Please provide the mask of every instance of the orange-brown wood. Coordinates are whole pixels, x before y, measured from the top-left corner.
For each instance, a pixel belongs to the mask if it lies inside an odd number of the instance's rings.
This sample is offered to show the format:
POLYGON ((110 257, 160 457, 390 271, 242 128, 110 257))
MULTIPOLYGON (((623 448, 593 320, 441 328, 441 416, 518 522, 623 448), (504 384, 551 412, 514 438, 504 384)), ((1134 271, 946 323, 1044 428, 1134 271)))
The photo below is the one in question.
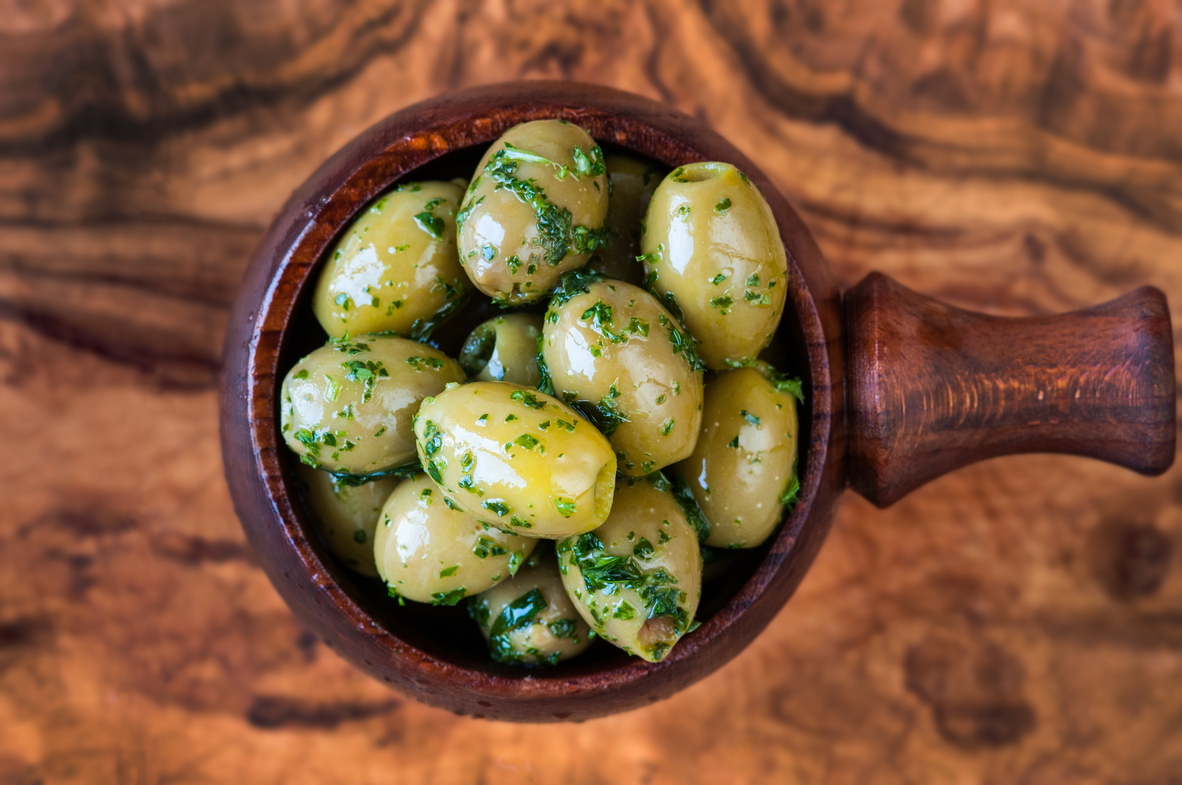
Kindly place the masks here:
POLYGON ((337 656, 290 612, 248 548, 223 481, 215 386, 231 303, 251 251, 292 191, 342 145, 391 112, 454 89, 521 78, 578 79, 642 94, 701 120, 747 154, 800 213, 844 289, 878 269, 919 294, 991 316, 1048 316, 1092 307, 1149 284, 1182 303, 1180 31, 1173 0, 702 2, 683 0, 532 2, 272 0, 113 0, 99 4, 29 0, 0 11, 0 420, 6 437, 0 467, 0 781, 18 783, 402 782, 409 783, 872 783, 1021 782, 1089 784, 1169 782, 1182 767, 1182 465, 1154 479, 1105 463, 1056 454, 980 462, 928 483, 885 510, 845 493, 824 547, 791 601, 737 659, 661 703, 609 718, 535 728, 455 716, 402 697, 337 656))

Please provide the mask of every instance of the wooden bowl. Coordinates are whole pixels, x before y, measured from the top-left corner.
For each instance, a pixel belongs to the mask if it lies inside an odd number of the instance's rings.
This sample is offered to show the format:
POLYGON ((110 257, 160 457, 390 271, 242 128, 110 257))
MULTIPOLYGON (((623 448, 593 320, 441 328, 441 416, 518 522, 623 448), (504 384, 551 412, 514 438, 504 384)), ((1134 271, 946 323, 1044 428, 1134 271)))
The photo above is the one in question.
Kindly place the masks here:
MULTIPOLYGON (((837 498, 848 484, 882 507, 938 475, 983 458, 1018 452, 1065 452, 1103 459, 1149 474, 1162 473, 1174 460, 1175 410, 1172 334, 1164 294, 1147 286, 1107 304, 1064 316, 1009 319, 969 313, 920 296, 879 274, 872 274, 843 297, 805 225, 754 163, 702 123, 651 100, 602 87, 556 82, 525 82, 477 88, 437 98, 400 111, 366 131, 320 167, 286 203, 252 258, 231 316, 222 381, 221 436, 226 476, 243 528, 266 573, 297 616, 347 661, 420 701, 461 714, 517 721, 583 720, 653 703, 704 677, 731 659, 761 632, 798 586, 827 534, 837 498), (728 576, 706 586, 699 615, 703 625, 683 639, 660 664, 649 664, 601 644, 583 656, 548 670, 530 670, 492 663, 474 624, 458 608, 400 607, 388 599, 381 583, 356 575, 333 558, 314 533, 297 490, 293 456, 279 437, 278 392, 284 372, 303 354, 325 341, 308 307, 318 263, 344 226, 363 206, 400 179, 470 177, 482 150, 515 123, 558 117, 581 125, 606 148, 625 149, 672 167, 700 160, 726 160, 747 173, 767 197, 788 252, 789 297, 774 345, 805 380, 806 400, 801 412, 800 501, 770 542, 738 557, 728 576)), ((478 303, 440 331, 439 344, 454 355, 467 330, 488 314, 478 303)))

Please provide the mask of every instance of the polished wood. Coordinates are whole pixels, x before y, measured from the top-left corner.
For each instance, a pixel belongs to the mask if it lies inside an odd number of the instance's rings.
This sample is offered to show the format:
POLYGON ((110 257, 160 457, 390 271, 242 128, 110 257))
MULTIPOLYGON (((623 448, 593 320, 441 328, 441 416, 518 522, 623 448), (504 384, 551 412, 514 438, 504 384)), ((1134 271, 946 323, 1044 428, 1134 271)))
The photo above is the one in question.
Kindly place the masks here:
POLYGON ((1175 453, 1176 407, 1173 336, 1165 294, 1147 286, 1105 304, 1061 316, 997 317, 962 310, 917 294, 880 273, 873 273, 844 295, 848 370, 847 419, 850 486, 880 506, 888 506, 932 479, 980 460, 1005 455, 1036 452, 1066 453, 1104 460, 1149 475, 1159 475, 1172 465, 1175 453))
POLYGON ((1000 316, 1044 316, 1088 308, 1149 284, 1181 303, 1179 32, 1174 2, 685 2, 381 2, 178 0, 89 4, 32 0, 0 10, 0 417, 7 440, 0 467, 0 782, 322 782, 940 783, 953 782, 1168 783, 1182 767, 1182 604, 1180 467, 1153 479, 1099 461, 1034 454, 975 464, 929 483, 884 511, 847 492, 824 547, 790 603, 734 661, 665 701, 618 716, 539 729, 459 717, 404 698, 339 659, 291 613, 258 565, 229 502, 217 435, 216 379, 231 302, 250 253, 290 193, 339 147, 391 112, 455 88, 521 78, 593 80, 659 100, 707 123, 757 163, 800 213, 844 288, 880 269, 912 290, 965 309, 1000 316))

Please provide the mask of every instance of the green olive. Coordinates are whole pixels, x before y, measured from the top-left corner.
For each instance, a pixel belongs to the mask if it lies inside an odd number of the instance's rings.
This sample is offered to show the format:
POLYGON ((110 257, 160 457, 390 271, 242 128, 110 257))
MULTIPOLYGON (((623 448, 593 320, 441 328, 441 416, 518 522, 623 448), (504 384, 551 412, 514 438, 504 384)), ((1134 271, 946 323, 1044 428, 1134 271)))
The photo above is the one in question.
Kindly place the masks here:
POLYGON ((556 395, 567 401, 579 401, 610 439, 619 459, 619 471, 630 476, 644 475, 687 457, 693 449, 701 421, 702 379, 692 341, 660 302, 642 289, 620 281, 598 280, 595 274, 570 274, 551 302, 543 332, 542 352, 556 395))
POLYGON ((296 467, 302 495, 309 509, 311 522, 334 555, 356 572, 372 577, 377 575, 374 559, 372 540, 383 504, 400 481, 394 477, 386 477, 360 484, 342 482, 331 474, 300 463, 296 467))
POLYGON ((702 576, 702 560, 697 535, 668 488, 668 482, 658 474, 655 478, 619 478, 612 512, 605 523, 593 532, 562 540, 556 547, 564 585, 577 610, 599 636, 630 653, 652 662, 660 661, 689 628, 698 607, 702 576))
POLYGON ((504 381, 530 387, 536 386, 542 378, 537 363, 538 338, 542 330, 542 316, 534 314, 517 313, 497 316, 479 325, 468 337, 460 353, 460 363, 473 381, 504 381))
POLYGON ((605 160, 607 175, 610 181, 608 210, 605 225, 610 231, 607 246, 592 256, 587 266, 606 275, 639 286, 643 284, 645 273, 643 267, 635 258, 640 254, 640 242, 646 211, 653 193, 663 178, 663 171, 633 157, 617 154, 608 154, 605 160))
POLYGON ((640 244, 651 289, 664 298, 699 343, 698 350, 709 369, 721 369, 752 361, 771 340, 782 315, 786 293, 787 269, 786 253, 772 211, 756 187, 740 171, 726 163, 706 162, 679 167, 667 176, 654 193, 646 215, 646 231, 640 244))
POLYGON ((558 538, 595 529, 605 520, 612 504, 616 459, 606 438, 568 406, 535 390, 500 382, 479 382, 454 386, 423 402, 414 424, 420 463, 456 506, 487 523, 531 537, 558 538))
POLYGON ((313 310, 322 327, 332 337, 389 331, 417 339, 427 338, 434 326, 450 316, 473 290, 458 261, 455 218, 464 188, 455 182, 423 182, 402 184, 379 198, 348 226, 328 256, 313 295, 313 310))
POLYGON ((422 399, 443 390, 447 383, 462 381, 465 377, 458 363, 431 346, 392 336, 363 336, 343 341, 332 340, 295 364, 285 377, 281 392, 281 430, 286 443, 308 465, 336 473, 367 475, 389 471, 415 459, 412 419, 422 399))
POLYGON ((781 521, 784 505, 793 500, 798 486, 795 471, 798 449, 797 399, 793 395, 799 384, 776 377, 770 378, 758 368, 748 367, 718 373, 706 385, 701 432, 692 455, 675 468, 686 483, 711 527, 705 543, 713 547, 750 548, 763 543, 781 521))
POLYGON ((483 592, 511 576, 532 552, 538 541, 497 530, 448 505, 427 475, 418 475, 399 484, 382 509, 373 544, 378 574, 387 584, 390 595, 437 605, 454 605, 465 597, 483 592))
POLYGON ((605 245, 608 236, 603 227, 608 205, 608 182, 601 149, 582 128, 556 119, 528 122, 510 129, 488 149, 476 170, 457 220, 460 262, 477 288, 500 303, 526 303, 544 296, 556 283, 563 272, 583 266, 591 254, 605 245))
POLYGON ((578 613, 566 593, 552 546, 543 542, 515 576, 469 600, 469 613, 477 622, 489 646, 492 659, 502 663, 539 666, 556 664, 579 654, 592 644, 590 628, 578 613))

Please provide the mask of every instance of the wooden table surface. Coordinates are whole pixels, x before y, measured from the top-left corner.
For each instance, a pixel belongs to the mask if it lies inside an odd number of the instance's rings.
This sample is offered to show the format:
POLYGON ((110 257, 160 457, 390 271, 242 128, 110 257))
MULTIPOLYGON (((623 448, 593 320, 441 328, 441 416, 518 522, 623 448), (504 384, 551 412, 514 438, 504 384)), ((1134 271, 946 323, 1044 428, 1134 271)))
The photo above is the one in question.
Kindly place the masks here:
POLYGON ((578 725, 527 727, 460 718, 410 702, 355 672, 294 620, 254 561, 229 503, 218 447, 215 381, 229 306, 250 250, 285 198, 328 154, 387 113, 455 87, 539 76, 601 82, 656 98, 705 120, 758 162, 797 207, 847 287, 874 268, 953 304, 997 314, 1047 314, 1085 307, 1151 282, 1182 308, 1182 5, 1176 0, 751 0, 335 2, 331 0, 0 0, 0 462, 0 783, 14 783, 939 783, 1178 783, 1182 764, 1182 469, 1154 479, 1074 457, 1028 456, 985 462, 934 482, 884 512, 847 493, 828 542, 797 595, 753 645, 711 678, 652 708, 578 725))

